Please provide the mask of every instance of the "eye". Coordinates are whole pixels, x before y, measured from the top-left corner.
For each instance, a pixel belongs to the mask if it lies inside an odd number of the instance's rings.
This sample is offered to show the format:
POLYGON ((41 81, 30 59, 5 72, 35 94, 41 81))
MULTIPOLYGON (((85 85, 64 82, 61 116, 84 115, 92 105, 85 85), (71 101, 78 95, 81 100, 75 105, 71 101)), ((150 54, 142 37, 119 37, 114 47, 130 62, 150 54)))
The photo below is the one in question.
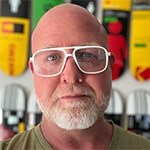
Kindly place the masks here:
POLYGON ((91 53, 83 53, 83 58, 91 58, 95 56, 91 53))
POLYGON ((83 53, 78 53, 77 56, 78 59, 90 59, 95 58, 95 54, 87 52, 81 52, 83 53))
POLYGON ((44 60, 48 62, 55 62, 62 61, 62 60, 64 56, 64 54, 62 52, 58 51, 50 51, 46 53, 45 52, 44 60))
POLYGON ((50 61, 54 61, 60 58, 60 56, 56 54, 52 54, 52 55, 47 56, 47 60, 50 61))

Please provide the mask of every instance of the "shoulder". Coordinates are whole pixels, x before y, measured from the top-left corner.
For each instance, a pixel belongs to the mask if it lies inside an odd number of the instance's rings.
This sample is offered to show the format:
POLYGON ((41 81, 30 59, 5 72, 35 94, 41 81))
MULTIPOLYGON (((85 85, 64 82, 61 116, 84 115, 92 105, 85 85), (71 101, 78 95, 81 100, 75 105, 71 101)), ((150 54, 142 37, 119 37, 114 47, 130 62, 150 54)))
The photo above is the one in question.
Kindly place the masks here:
POLYGON ((40 129, 40 124, 30 130, 28 131, 23 132, 25 133, 18 134, 11 138, 7 140, 0 143, 0 150, 26 150, 47 149, 51 150, 52 149, 50 145, 47 142, 43 136, 43 135, 40 129))
POLYGON ((21 150, 23 146, 26 145, 27 142, 29 144, 30 142, 29 141, 34 138, 34 127, 32 130, 23 132, 24 133, 18 134, 7 140, 0 142, 0 150, 15 150, 21 148, 21 150))
POLYGON ((116 146, 115 147, 120 149, 122 149, 120 148, 125 149, 150 149, 150 140, 149 140, 138 135, 124 129, 116 125, 114 125, 114 131, 112 141, 112 147, 116 146))

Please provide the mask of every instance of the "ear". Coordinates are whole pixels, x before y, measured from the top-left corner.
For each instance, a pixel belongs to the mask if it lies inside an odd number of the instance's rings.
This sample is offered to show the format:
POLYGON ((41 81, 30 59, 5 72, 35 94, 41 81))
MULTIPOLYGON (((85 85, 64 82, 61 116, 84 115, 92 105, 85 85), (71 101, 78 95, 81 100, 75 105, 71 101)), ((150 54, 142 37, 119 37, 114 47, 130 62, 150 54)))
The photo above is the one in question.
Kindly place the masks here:
POLYGON ((28 64, 29 68, 32 73, 34 73, 33 63, 31 59, 29 59, 28 64))
POLYGON ((112 70, 113 70, 113 66, 115 61, 115 57, 113 53, 112 52, 109 58, 110 65, 112 70))

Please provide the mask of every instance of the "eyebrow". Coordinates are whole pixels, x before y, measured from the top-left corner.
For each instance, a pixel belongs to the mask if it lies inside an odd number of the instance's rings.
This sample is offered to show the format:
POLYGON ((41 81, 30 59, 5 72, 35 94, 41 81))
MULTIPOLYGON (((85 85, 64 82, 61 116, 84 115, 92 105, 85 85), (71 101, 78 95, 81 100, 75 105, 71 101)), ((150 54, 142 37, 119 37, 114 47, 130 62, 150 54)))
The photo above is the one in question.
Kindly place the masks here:
POLYGON ((100 44, 96 43, 92 42, 94 43, 85 43, 77 45, 73 45, 61 46, 52 45, 45 47, 41 48, 44 49, 52 48, 63 47, 68 47, 81 46, 88 46, 86 45, 93 46, 91 45, 95 46, 93 45, 98 46, 102 46, 100 44))

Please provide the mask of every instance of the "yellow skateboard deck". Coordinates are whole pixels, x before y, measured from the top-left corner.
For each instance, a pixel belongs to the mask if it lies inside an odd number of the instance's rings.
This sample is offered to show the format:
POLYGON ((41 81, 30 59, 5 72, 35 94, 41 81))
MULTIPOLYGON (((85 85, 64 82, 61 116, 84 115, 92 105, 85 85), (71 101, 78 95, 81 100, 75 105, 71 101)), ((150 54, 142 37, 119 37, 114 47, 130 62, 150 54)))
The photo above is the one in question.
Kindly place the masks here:
POLYGON ((12 76, 17 76, 21 74, 25 71, 27 65, 29 46, 29 38, 30 30, 29 9, 29 0, 21 2, 18 5, 18 10, 14 10, 10 7, 8 6, 11 6, 10 1, 6 0, 1 2, 2 9, 0 11, 0 70, 2 71, 6 74, 12 76))
POLYGON ((130 41, 130 70, 133 77, 140 81, 142 81, 150 79, 150 4, 142 4, 134 3, 133 6, 131 17, 131 22, 130 41))

